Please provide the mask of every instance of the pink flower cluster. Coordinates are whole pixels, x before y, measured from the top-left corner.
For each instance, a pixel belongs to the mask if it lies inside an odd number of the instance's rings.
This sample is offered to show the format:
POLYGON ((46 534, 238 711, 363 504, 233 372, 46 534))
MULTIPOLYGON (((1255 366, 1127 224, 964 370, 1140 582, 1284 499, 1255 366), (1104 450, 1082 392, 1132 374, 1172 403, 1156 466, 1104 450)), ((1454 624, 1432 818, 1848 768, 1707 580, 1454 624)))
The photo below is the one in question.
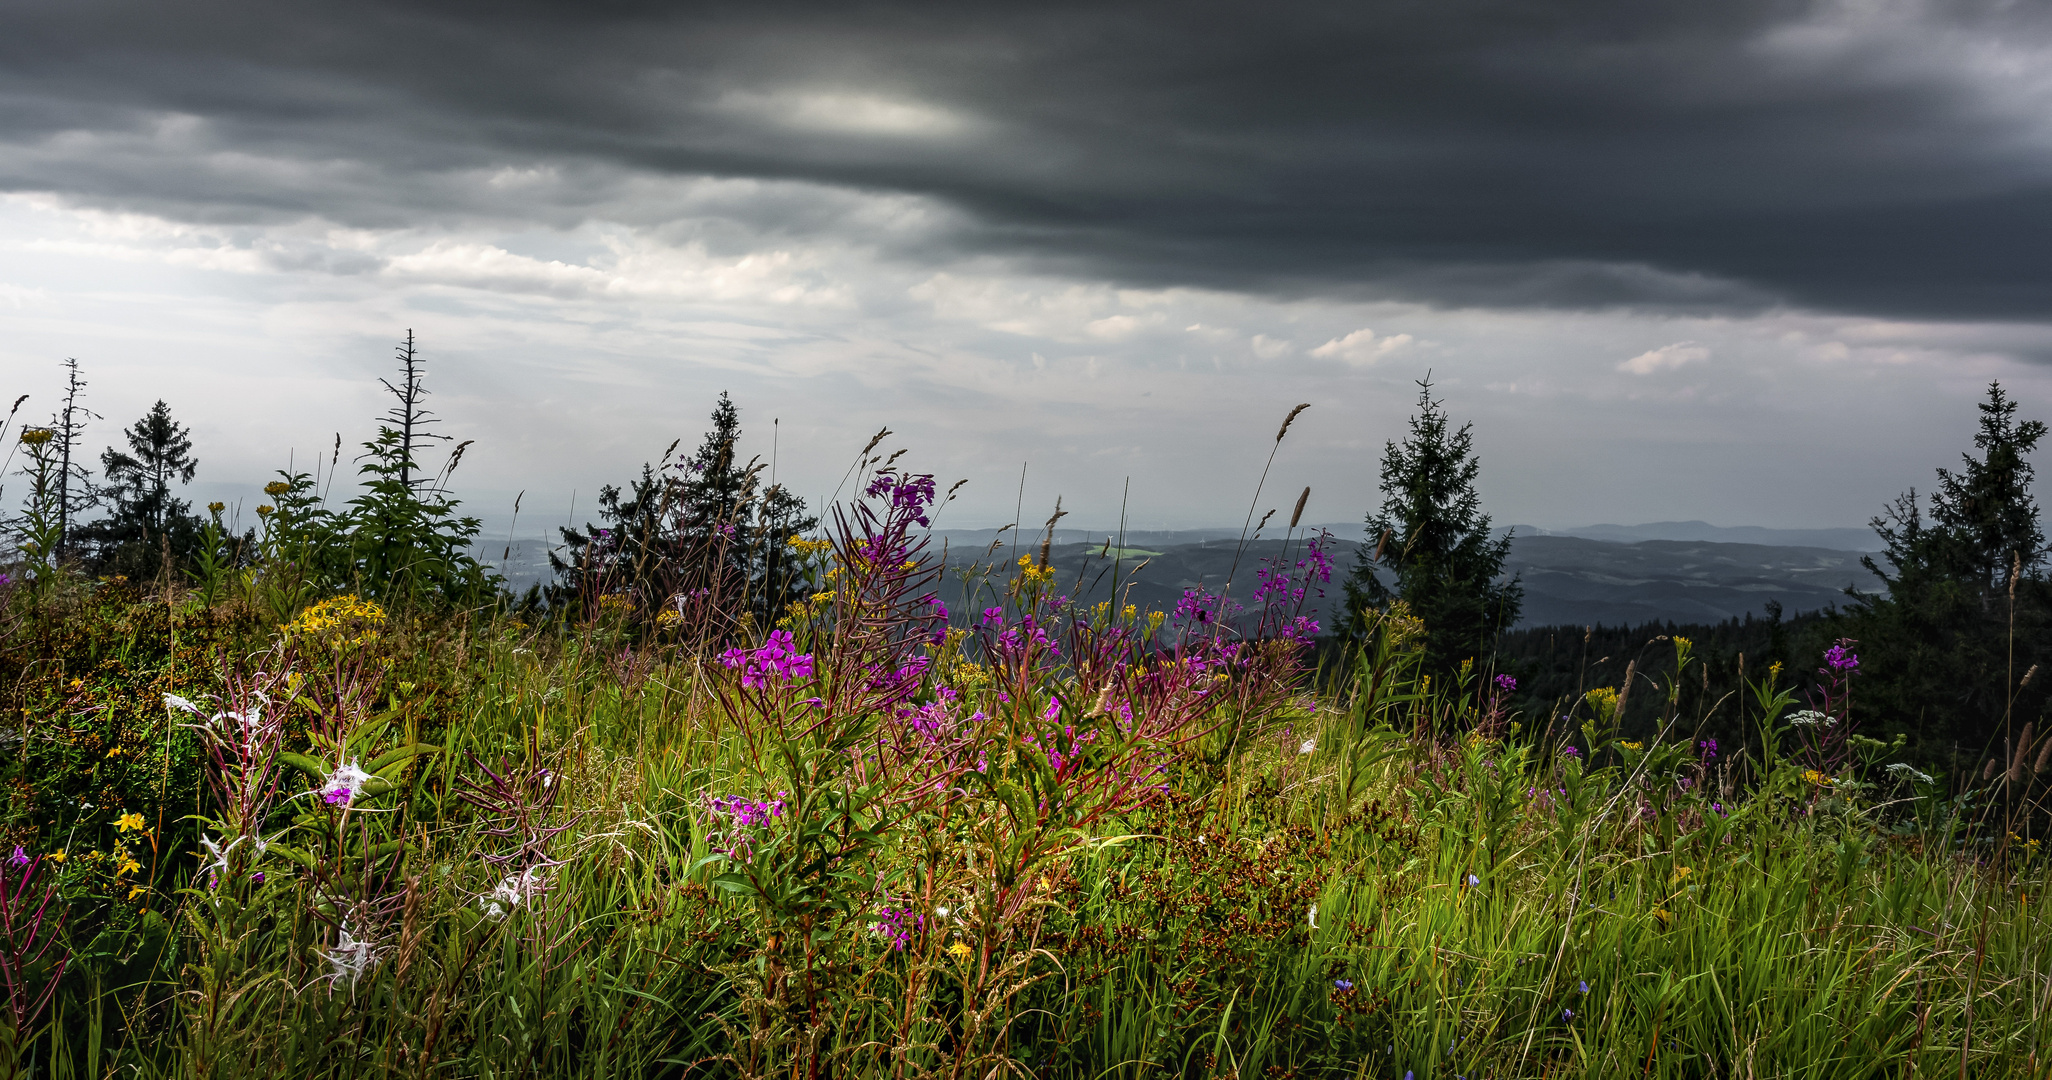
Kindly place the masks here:
POLYGON ((812 654, 796 652, 794 636, 787 630, 772 631, 762 647, 751 651, 732 647, 718 657, 726 668, 743 670, 743 687, 750 689, 760 689, 808 678, 813 674, 814 662, 812 654))
POLYGON ((746 828, 767 825, 773 818, 781 817, 787 808, 786 793, 780 791, 777 798, 765 801, 750 800, 742 796, 713 796, 708 801, 711 809, 715 814, 729 816, 737 827, 746 828))
POLYGON ((739 796, 710 796, 706 801, 714 819, 724 817, 731 820, 734 829, 729 833, 714 832, 709 847, 719 854, 744 861, 750 861, 756 838, 751 830, 767 826, 772 820, 781 817, 788 808, 786 801, 787 793, 779 791, 774 799, 758 801, 739 796))
POLYGON ((864 492, 868 498, 889 497, 892 512, 901 512, 922 527, 930 527, 931 523, 925 511, 936 499, 936 482, 930 474, 903 476, 885 473, 876 477, 864 492))
POLYGON ((893 951, 903 951, 914 933, 923 930, 924 918, 909 907, 901 908, 884 906, 879 911, 879 920, 871 925, 870 929, 890 942, 893 951))

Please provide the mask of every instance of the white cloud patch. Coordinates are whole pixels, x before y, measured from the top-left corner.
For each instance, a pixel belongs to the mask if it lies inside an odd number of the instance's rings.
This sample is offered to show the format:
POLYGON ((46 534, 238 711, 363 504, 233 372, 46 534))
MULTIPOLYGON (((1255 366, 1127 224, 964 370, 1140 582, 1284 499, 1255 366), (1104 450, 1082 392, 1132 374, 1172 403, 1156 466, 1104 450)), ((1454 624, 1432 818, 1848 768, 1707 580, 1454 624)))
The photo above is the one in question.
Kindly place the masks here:
POLYGON ((1390 354, 1413 344, 1413 336, 1406 334, 1379 337, 1369 328, 1362 328, 1331 340, 1311 350, 1310 355, 1323 359, 1340 359, 1352 364, 1363 366, 1370 365, 1390 354))
POLYGON ((1618 370, 1642 376, 1679 368, 1689 363, 1707 359, 1711 354, 1710 349, 1691 341, 1682 341, 1652 349, 1631 358, 1618 365, 1618 370))
POLYGON ((793 89, 768 92, 734 91, 721 96, 716 109, 794 130, 812 133, 905 138, 944 138, 962 133, 974 126, 969 118, 958 111, 918 101, 858 91, 793 89))
POLYGON ((1251 347, 1256 355, 1264 360, 1276 360, 1288 355, 1294 350, 1293 343, 1286 339, 1271 338, 1264 334, 1256 334, 1250 340, 1251 347))

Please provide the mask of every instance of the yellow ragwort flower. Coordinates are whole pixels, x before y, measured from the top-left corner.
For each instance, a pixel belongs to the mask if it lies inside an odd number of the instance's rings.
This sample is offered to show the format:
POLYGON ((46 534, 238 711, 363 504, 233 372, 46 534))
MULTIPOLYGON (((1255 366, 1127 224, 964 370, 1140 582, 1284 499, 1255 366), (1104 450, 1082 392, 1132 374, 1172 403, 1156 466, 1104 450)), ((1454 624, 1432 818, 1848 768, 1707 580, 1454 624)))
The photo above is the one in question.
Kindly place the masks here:
POLYGON ((265 485, 263 490, 266 495, 273 498, 278 498, 291 491, 291 485, 283 481, 274 481, 265 485))

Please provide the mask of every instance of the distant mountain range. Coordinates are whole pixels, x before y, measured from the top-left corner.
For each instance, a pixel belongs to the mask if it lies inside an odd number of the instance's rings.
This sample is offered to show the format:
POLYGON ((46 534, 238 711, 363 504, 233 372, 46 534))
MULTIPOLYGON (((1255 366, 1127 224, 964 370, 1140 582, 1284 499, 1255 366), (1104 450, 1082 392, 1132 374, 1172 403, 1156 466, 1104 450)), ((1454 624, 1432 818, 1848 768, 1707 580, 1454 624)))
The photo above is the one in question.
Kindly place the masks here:
POLYGON ((1817 548, 1861 552, 1877 552, 1883 548, 1872 528, 1772 529, 1755 526, 1724 527, 1698 521, 1681 522, 1659 522, 1632 526, 1600 524, 1555 531, 1524 525, 1513 526, 1518 536, 1567 536, 1621 543, 1636 543, 1648 540, 1728 543, 1817 548))
MULTIPOLYGON (((1770 600, 1791 614, 1845 604, 1847 585, 1875 591, 1881 583, 1861 565, 1859 552, 1825 547, 1653 539, 1630 543, 1563 535, 1530 535, 1517 531, 1505 570, 1520 577, 1526 594, 1518 626, 1716 622, 1765 614, 1770 600)), ((1132 532, 1120 553, 1101 534, 1089 543, 1056 543, 1049 549, 1059 585, 1087 604, 1112 598, 1112 566, 1116 560, 1122 602, 1171 609, 1186 587, 1219 592, 1232 574, 1234 596, 1245 601, 1257 586, 1256 569, 1269 559, 1293 562, 1303 556, 1303 541, 1256 540, 1241 548, 1235 535, 1151 546, 1132 532)), ((991 567, 993 577, 1002 582, 1019 552, 1038 552, 1037 542, 1011 548, 990 538, 949 536, 949 561, 958 572, 975 563, 991 567)), ((1341 598, 1340 583, 1355 561, 1359 541, 1335 538, 1331 551, 1334 580, 1305 610, 1328 626, 1341 598)), ((952 580, 944 594, 952 603, 961 585, 952 580)))
MULTIPOLYGON (((1881 583, 1860 565, 1860 553, 1878 548, 1870 531, 1854 529, 1781 530, 1715 526, 1702 522, 1666 522, 1632 526, 1602 525, 1555 531, 1517 525, 1505 571, 1519 575, 1526 594, 1519 626, 1714 622, 1764 613, 1770 599, 1790 614, 1845 604, 1847 585, 1877 591, 1881 583)), ((1251 597, 1263 559, 1301 559, 1303 530, 1292 540, 1262 538, 1241 547, 1237 528, 1185 530, 1128 530, 1116 561, 1112 534, 1099 530, 1056 529, 1050 551, 1060 586, 1087 604, 1110 598, 1114 560, 1123 600, 1148 608, 1172 608, 1187 586, 1219 592, 1231 574, 1235 598, 1251 597)), ((942 594, 951 607, 963 601, 960 573, 977 564, 1002 583, 1021 554, 1037 554, 1046 531, 940 530, 931 537, 929 555, 945 553, 953 573, 942 594)), ((517 589, 548 578, 547 541, 535 536, 485 554, 517 589)), ((1323 525, 1333 533, 1334 581, 1305 610, 1329 626, 1341 596, 1340 583, 1356 559, 1361 525, 1323 525)))

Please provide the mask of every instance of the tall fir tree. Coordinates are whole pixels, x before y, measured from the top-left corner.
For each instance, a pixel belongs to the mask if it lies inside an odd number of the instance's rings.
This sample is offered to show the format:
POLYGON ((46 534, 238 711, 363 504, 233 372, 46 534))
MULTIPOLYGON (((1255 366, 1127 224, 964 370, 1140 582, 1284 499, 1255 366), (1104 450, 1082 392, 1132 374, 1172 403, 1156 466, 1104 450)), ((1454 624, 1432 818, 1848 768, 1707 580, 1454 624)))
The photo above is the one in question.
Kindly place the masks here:
POLYGON ((189 430, 175 421, 167 403, 159 399, 146 414, 123 432, 127 452, 108 447, 100 457, 106 483, 99 493, 112 504, 109 515, 73 530, 75 543, 90 550, 98 570, 136 575, 163 568, 167 554, 174 563, 190 557, 197 543, 202 522, 174 492, 174 486, 190 483, 197 470, 189 430))
POLYGON ((1899 496, 1872 523, 1885 548, 1885 561, 1862 560, 1885 588, 1879 592, 1850 591, 1853 603, 1837 617, 1838 633, 1857 639, 1862 660, 1855 717, 1876 733, 1906 735, 1921 763, 1943 769, 1975 769, 1990 751, 2002 752, 2008 730, 2039 716, 2048 703, 2044 682, 2026 683, 2024 676, 2036 664, 2052 663, 2052 583, 2046 582, 2047 547, 2031 487, 2035 475, 2028 458, 2048 432, 2044 422, 2016 420, 2017 403, 1992 383, 1982 404, 1974 445, 1979 454, 1964 454, 1960 471, 1940 469, 1927 514, 1914 489, 1899 496))
POLYGON ((1429 378, 1420 381, 1420 398, 1405 441, 1387 443, 1381 467, 1382 506, 1367 516, 1367 540, 1345 585, 1347 611, 1338 629, 1349 643, 1364 642, 1371 628, 1371 612, 1384 611, 1399 598, 1425 628, 1425 671, 1444 675, 1471 658, 1486 665, 1497 635, 1517 620, 1523 589, 1516 579, 1500 580, 1511 537, 1492 537, 1490 516, 1482 513, 1475 485, 1481 466, 1473 451, 1472 424, 1453 429, 1441 401, 1433 399, 1429 378))

